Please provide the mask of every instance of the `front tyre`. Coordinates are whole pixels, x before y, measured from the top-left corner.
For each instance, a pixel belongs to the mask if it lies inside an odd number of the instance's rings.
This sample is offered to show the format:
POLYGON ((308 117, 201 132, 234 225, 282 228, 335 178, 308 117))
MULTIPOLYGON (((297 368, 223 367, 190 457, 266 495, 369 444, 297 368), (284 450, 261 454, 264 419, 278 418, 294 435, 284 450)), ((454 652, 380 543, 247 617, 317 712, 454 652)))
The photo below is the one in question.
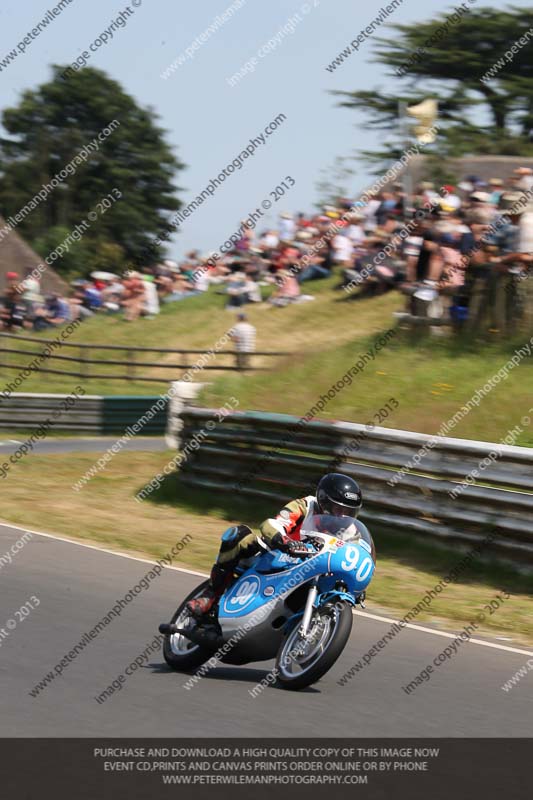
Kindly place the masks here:
POLYGON ((304 688, 318 681, 334 664, 342 652, 349 638, 352 626, 352 612, 350 603, 342 601, 334 603, 327 603, 314 611, 310 624, 307 638, 303 639, 300 634, 300 625, 296 625, 286 637, 277 655, 276 666, 278 681, 285 689, 298 690, 304 688))
MULTIPOLYGON (((163 646, 163 655, 166 662, 172 669, 179 671, 188 671, 196 669, 211 657, 211 651, 192 642, 181 634, 165 635, 163 646)), ((196 621, 185 605, 192 599, 202 595, 209 582, 205 581, 190 593, 178 608, 171 619, 171 623, 175 623, 179 628, 189 628, 196 626, 196 621)))

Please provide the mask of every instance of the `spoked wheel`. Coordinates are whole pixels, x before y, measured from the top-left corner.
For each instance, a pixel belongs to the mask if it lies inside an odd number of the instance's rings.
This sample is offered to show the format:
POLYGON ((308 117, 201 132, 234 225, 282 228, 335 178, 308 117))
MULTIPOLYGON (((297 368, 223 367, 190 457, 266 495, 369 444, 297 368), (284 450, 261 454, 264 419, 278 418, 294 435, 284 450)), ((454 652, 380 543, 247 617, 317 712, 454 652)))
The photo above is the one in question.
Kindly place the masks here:
MULTIPOLYGON (((211 651, 192 642, 181 634, 171 634, 165 636, 163 644, 163 655, 167 664, 172 668, 179 671, 188 671, 198 667, 211 657, 211 651)), ((209 581, 205 581, 188 595, 172 617, 171 622, 184 629, 196 627, 197 622, 191 614, 186 605, 188 601, 203 594, 209 581)))
POLYGON ((276 667, 278 680, 284 688, 296 690, 306 687, 316 682, 331 668, 342 652, 350 635, 352 624, 351 606, 346 601, 334 604, 328 603, 314 611, 306 638, 301 637, 301 626, 297 624, 287 636, 278 653, 276 667))

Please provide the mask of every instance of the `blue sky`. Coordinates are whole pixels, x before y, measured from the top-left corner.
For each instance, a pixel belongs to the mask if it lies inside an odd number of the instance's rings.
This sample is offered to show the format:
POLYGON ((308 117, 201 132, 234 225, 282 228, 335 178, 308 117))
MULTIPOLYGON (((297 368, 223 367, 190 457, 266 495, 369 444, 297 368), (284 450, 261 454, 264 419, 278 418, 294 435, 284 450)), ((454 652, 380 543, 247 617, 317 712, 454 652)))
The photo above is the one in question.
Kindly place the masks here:
MULTIPOLYGON (((290 175, 297 182, 263 219, 265 228, 275 223, 278 212, 311 209, 317 198, 316 184, 322 170, 339 157, 374 145, 375 133, 364 128, 364 116, 339 108, 328 90, 368 89, 377 86, 392 91, 399 80, 388 76, 380 65, 372 62, 373 41, 367 40, 332 74, 324 68, 376 17, 382 5, 357 3, 352 0, 268 0, 248 0, 197 49, 166 81, 160 75, 235 0, 203 0, 194 4, 167 0, 134 0, 141 5, 135 8, 130 0, 131 16, 107 44, 91 55, 90 65, 108 71, 141 105, 154 107, 167 134, 167 139, 188 169, 180 173, 181 199, 187 204, 280 112, 287 116, 283 125, 217 189, 216 193, 185 221, 169 246, 168 256, 178 257, 193 246, 205 251, 216 249, 285 176, 290 175), (255 55, 258 62, 255 70, 232 87, 226 81, 255 55), (257 58, 257 51, 293 19, 274 51, 257 58)), ((18 103, 22 90, 36 86, 50 78, 50 63, 71 63, 114 21, 127 4, 116 0, 74 0, 0 75, 1 108, 18 103)), ((0 10, 0 61, 55 6, 58 0, 3 0, 0 10)), ((410 23, 453 9, 453 4, 439 0, 405 0, 388 21, 410 23)), ((356 174, 349 183, 353 195, 364 188, 370 176, 364 164, 355 162, 356 174)), ((514 0, 514 5, 527 7, 528 1, 514 0)), ((387 35, 385 25, 378 34, 387 35)))

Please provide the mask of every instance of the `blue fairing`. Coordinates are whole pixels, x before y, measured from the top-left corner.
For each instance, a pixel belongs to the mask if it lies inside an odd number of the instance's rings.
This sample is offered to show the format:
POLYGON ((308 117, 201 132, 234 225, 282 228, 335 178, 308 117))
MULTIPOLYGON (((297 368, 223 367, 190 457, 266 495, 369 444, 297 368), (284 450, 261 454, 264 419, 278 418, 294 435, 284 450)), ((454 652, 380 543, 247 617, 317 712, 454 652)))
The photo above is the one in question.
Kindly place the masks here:
POLYGON ((281 595, 290 593, 316 576, 322 576, 319 585, 320 592, 332 592, 336 582, 340 580, 345 584, 348 595, 353 595, 353 600, 369 585, 374 572, 374 566, 367 543, 353 542, 344 543, 333 536, 323 549, 315 555, 304 560, 293 558, 278 551, 272 551, 264 554, 248 569, 243 573, 221 600, 219 608, 219 619, 221 623, 250 615, 281 595))

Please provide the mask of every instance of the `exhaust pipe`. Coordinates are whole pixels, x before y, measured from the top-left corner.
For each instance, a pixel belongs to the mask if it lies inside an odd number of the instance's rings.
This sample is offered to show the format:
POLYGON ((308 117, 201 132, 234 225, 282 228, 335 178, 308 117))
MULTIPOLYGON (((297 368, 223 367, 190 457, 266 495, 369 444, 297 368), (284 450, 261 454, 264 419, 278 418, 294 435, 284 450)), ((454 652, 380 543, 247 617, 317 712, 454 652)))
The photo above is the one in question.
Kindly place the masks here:
POLYGON ((159 633, 166 635, 171 635, 179 631, 174 624, 163 623, 158 626, 159 633))
POLYGON ((224 637, 220 636, 213 630, 206 630, 200 631, 193 629, 191 630, 179 628, 173 623, 164 623, 159 625, 159 632, 164 635, 180 634, 194 643, 201 646, 217 649, 225 643, 224 637))

